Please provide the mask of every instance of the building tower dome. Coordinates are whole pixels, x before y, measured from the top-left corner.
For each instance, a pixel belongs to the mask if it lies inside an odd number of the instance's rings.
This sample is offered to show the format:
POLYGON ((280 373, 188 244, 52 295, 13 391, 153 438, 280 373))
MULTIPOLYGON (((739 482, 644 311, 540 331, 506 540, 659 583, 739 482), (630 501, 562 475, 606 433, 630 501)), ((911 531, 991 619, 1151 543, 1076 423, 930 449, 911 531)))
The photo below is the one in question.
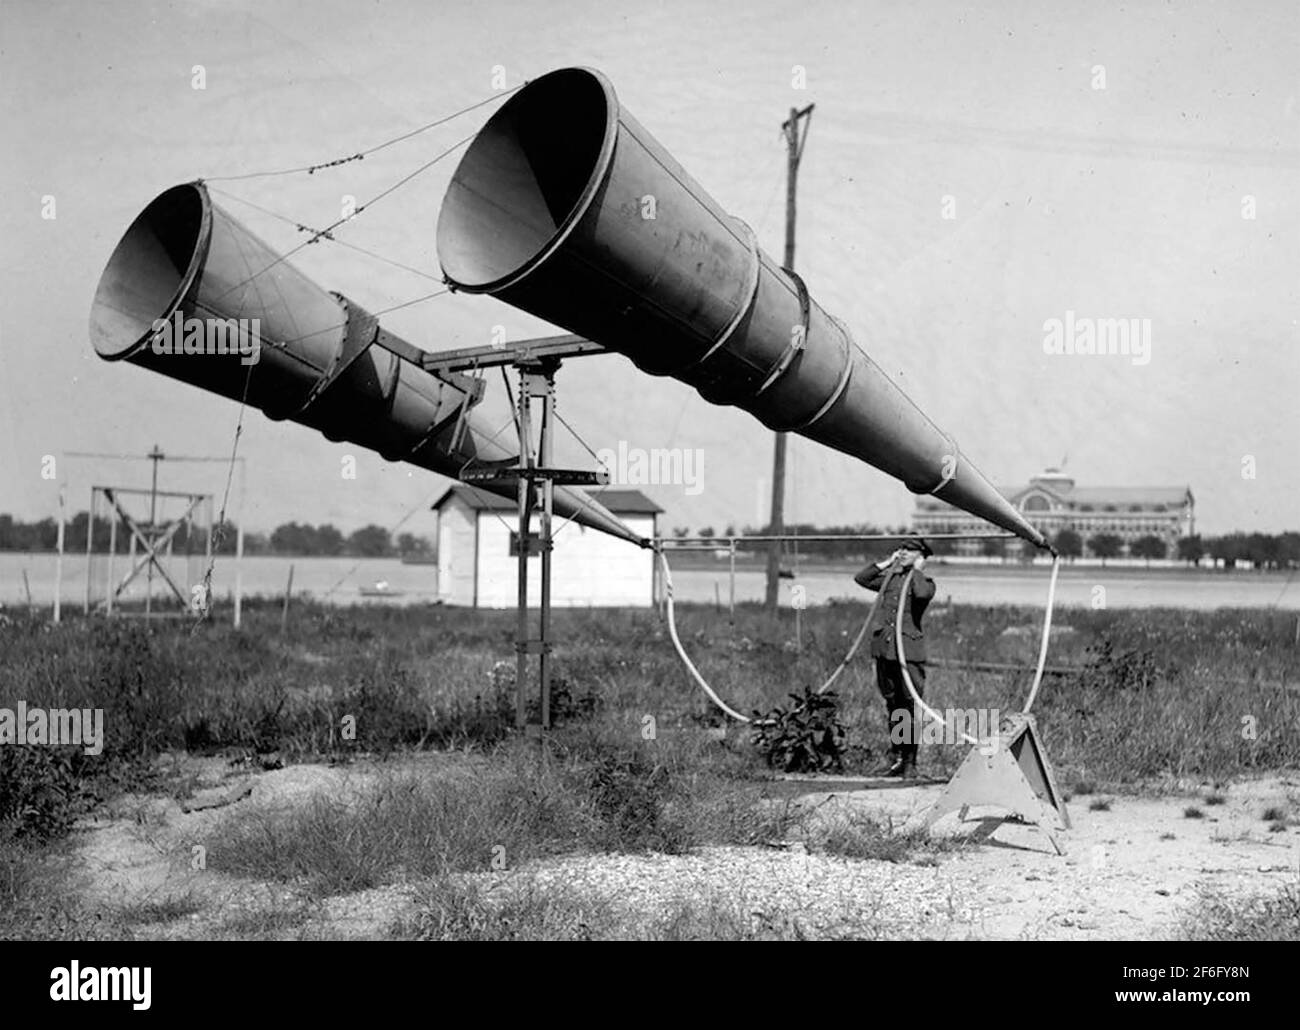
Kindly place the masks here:
POLYGON ((1073 489, 1075 482, 1073 478, 1055 467, 1049 467, 1042 473, 1032 479, 1030 484, 1039 485, 1054 490, 1059 493, 1068 493, 1073 489))

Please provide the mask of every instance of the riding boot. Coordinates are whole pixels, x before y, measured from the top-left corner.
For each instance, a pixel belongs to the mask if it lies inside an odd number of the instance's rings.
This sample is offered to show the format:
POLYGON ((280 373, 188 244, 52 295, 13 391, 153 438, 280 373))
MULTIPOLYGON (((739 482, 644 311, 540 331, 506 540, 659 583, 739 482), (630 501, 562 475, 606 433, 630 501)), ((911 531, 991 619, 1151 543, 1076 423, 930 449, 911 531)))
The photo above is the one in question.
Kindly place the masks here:
POLYGON ((906 745, 891 744, 889 756, 885 763, 874 771, 874 775, 880 777, 897 777, 901 776, 906 765, 905 751, 906 745))

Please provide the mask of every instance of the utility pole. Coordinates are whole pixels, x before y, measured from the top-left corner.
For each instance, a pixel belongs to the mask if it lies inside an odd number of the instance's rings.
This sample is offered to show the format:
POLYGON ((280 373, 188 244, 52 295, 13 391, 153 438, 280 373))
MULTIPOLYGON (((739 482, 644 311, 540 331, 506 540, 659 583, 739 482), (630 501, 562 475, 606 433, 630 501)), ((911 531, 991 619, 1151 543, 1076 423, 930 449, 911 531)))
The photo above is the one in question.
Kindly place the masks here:
MULTIPOLYGON (((782 125, 788 151, 784 267, 793 271, 795 251, 796 187, 798 170, 814 105, 810 104, 802 109, 791 108, 789 117, 782 125)), ((777 538, 784 533, 784 506, 787 433, 779 432, 775 434, 771 512, 769 534, 777 538)), ((770 545, 767 567, 765 604, 768 610, 773 612, 778 608, 781 541, 775 538, 770 545)))

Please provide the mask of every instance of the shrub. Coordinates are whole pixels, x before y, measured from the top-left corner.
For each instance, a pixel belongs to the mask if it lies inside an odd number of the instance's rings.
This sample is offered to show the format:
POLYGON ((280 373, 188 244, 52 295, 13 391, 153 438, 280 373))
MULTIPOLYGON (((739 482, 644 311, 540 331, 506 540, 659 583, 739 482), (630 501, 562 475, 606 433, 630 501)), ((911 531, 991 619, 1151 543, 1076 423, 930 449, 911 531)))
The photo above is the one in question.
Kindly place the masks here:
POLYGON ((1082 677, 1083 685, 1113 690, 1141 690, 1149 687, 1168 671, 1160 668, 1152 649, 1139 647, 1124 649, 1116 647, 1108 635, 1092 651, 1091 659, 1082 677))
POLYGON ((837 694, 833 690, 819 695, 809 687, 805 687, 802 695, 790 694, 792 705, 775 707, 765 714, 754 711, 752 742, 770 766, 788 772, 810 772, 843 771, 845 728, 839 719, 837 694))

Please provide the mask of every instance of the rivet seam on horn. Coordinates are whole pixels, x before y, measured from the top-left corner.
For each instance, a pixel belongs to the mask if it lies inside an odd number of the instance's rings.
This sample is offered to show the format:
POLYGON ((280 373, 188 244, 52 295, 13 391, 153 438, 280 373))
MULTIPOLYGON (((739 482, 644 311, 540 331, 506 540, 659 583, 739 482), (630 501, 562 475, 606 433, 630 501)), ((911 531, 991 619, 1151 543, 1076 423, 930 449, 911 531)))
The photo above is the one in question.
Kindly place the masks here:
MULTIPOLYGON (((318 401, 327 388, 334 383, 350 365, 374 344, 379 332, 378 319, 339 293, 331 294, 339 302, 345 317, 344 334, 337 351, 302 403, 297 409, 279 418, 290 417, 296 419, 303 417, 318 401), (349 356, 349 342, 359 336, 366 341, 349 356)), ((385 396, 389 395, 396 382, 391 382, 382 390, 385 396)))
POLYGON ((782 268, 797 288, 800 306, 801 327, 770 372, 765 380, 754 393, 755 398, 761 395, 785 373, 796 356, 806 345, 810 327, 811 300, 805 284, 800 276, 792 270, 782 268))
POLYGON ((831 321, 840 328, 842 334, 841 338, 844 357, 844 366, 837 384, 821 407, 807 420, 792 427, 790 431, 798 432, 814 426, 829 411, 845 392, 851 378, 854 364, 852 354, 854 347, 848 330, 836 317, 828 315, 831 321))

